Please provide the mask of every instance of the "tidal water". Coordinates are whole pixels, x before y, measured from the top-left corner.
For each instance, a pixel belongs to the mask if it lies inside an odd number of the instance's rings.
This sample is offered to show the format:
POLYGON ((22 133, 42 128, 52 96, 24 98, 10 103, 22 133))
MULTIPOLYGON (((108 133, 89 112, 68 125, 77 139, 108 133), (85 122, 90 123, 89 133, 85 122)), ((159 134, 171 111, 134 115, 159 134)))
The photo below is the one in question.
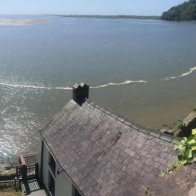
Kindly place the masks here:
MULTIPOLYGON (((38 129, 49 119, 71 98, 71 88, 74 83, 83 81, 92 87, 90 91, 90 99, 100 105, 126 118, 149 128, 158 129, 165 125, 174 126, 176 121, 184 118, 196 104, 196 22, 168 22, 156 20, 104 19, 71 18, 47 16, 37 16, 36 18, 48 19, 48 23, 39 25, 9 26, 0 26, 0 159, 4 158, 8 159, 20 152, 36 149, 38 138, 38 129)), ((26 15, 22 18, 34 18, 26 15)), ((8 15, 1 18, 10 18, 8 15)))

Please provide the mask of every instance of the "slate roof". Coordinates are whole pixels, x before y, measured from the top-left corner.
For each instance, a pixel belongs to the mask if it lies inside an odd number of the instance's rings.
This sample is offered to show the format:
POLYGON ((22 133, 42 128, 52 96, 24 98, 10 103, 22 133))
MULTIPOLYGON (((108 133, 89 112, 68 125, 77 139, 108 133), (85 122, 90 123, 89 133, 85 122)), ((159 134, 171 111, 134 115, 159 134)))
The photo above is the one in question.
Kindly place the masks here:
POLYGON ((75 101, 71 100, 65 106, 43 129, 40 133, 43 139, 50 149, 53 155, 63 169, 70 177, 77 186, 83 195, 88 196, 132 196, 143 195, 147 187, 152 186, 160 176, 160 171, 166 168, 178 159, 174 150, 173 145, 175 141, 172 136, 167 135, 163 133, 158 133, 141 127, 114 114, 113 114, 98 106, 88 100, 79 106, 75 101))
POLYGON ((149 188, 149 192, 150 194, 156 196, 156 195, 175 196, 196 196, 196 164, 188 164, 190 165, 183 166, 174 172, 171 173, 161 178, 158 178, 156 182, 149 188))

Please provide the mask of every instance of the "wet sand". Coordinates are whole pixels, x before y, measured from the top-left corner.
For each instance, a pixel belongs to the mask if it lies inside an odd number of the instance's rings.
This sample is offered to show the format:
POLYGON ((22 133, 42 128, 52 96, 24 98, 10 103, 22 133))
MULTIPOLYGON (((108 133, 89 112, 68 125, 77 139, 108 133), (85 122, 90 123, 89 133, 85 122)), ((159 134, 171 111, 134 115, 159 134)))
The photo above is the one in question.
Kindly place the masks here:
POLYGON ((1 25, 4 26, 16 26, 31 25, 36 25, 48 23, 48 20, 44 19, 0 19, 0 27, 1 25))

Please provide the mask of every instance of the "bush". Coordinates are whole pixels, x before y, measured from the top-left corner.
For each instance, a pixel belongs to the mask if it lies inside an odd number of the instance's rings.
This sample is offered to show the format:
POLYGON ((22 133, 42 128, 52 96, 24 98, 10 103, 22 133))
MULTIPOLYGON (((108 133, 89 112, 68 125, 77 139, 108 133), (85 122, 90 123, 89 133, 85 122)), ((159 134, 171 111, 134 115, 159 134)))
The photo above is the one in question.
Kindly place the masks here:
POLYGON ((187 138, 188 137, 184 137, 184 138, 180 140, 180 142, 176 144, 175 149, 179 151, 179 161, 178 161, 174 163, 169 167, 166 170, 162 170, 160 174, 162 176, 164 176, 175 171, 183 165, 191 163, 196 162, 196 128, 192 130, 192 135, 187 138))
POLYGON ((184 124, 182 120, 178 120, 177 124, 177 128, 180 129, 184 128, 184 124))
POLYGON ((193 129, 192 131, 192 135, 187 138, 188 137, 183 138, 179 143, 180 144, 177 144, 175 148, 179 151, 180 155, 179 157, 179 161, 183 164, 192 163, 190 162, 195 162, 196 160, 196 129, 193 129))

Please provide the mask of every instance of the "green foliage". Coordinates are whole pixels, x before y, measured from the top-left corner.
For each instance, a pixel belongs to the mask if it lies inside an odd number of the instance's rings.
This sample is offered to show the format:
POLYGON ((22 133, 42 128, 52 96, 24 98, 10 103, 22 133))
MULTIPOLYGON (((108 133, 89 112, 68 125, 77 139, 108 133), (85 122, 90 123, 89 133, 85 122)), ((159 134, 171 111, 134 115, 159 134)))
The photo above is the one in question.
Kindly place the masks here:
POLYGON ((187 138, 185 137, 178 143, 176 144, 175 149, 179 151, 180 155, 179 157, 179 161, 178 161, 174 163, 169 167, 165 170, 161 171, 160 176, 164 176, 175 171, 183 165, 191 163, 196 161, 196 129, 193 129, 192 131, 192 135, 187 138))
POLYGON ((177 6, 173 7, 167 11, 162 14, 161 19, 166 20, 182 21, 195 20, 196 20, 196 0, 190 0, 187 2, 185 2, 177 6))
POLYGON ((182 139, 181 140, 176 146, 175 148, 179 151, 180 155, 179 157, 179 161, 183 164, 190 163, 196 161, 196 129, 193 129, 192 131, 192 135, 187 138, 186 137, 182 139))
POLYGON ((184 126, 184 124, 182 120, 179 120, 177 123, 177 127, 178 129, 182 129, 184 126))
POLYGON ((194 106, 193 111, 196 111, 196 107, 195 108, 194 106))

